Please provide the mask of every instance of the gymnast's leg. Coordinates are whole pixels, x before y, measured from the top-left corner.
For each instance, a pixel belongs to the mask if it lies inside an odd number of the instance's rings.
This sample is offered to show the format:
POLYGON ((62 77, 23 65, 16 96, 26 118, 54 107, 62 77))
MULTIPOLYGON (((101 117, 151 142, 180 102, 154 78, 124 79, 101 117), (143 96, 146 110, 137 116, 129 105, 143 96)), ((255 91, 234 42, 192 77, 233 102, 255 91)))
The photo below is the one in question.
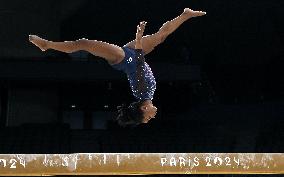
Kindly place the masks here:
MULTIPOLYGON (((185 8, 182 14, 175 18, 169 21, 168 21, 162 25, 158 32, 151 35, 143 36, 142 40, 143 46, 143 50, 145 54, 147 54, 154 50, 155 47, 164 41, 167 37, 169 35, 172 33, 186 21, 191 18, 194 17, 202 16, 206 14, 206 12, 198 11, 194 11, 188 8, 185 8)), ((135 40, 133 40, 125 45, 126 47, 135 48, 135 40)))
POLYGON ((124 59, 125 54, 122 48, 116 45, 110 44, 105 42, 93 40, 81 39, 75 41, 55 42, 46 40, 39 37, 35 35, 29 35, 29 40, 43 51, 45 51, 49 49, 52 49, 63 52, 68 53, 77 52, 75 51, 83 50, 88 52, 94 55, 105 59, 110 65, 118 63, 124 59))

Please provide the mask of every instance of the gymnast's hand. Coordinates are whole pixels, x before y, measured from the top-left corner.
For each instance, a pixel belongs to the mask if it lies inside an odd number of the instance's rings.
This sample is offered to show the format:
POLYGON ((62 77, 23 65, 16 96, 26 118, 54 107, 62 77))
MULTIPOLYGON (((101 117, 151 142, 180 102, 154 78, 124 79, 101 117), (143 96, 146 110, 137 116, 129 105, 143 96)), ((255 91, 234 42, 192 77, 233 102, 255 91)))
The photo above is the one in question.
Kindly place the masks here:
POLYGON ((136 38, 135 49, 142 49, 142 39, 146 24, 148 23, 144 21, 142 21, 137 27, 136 38))

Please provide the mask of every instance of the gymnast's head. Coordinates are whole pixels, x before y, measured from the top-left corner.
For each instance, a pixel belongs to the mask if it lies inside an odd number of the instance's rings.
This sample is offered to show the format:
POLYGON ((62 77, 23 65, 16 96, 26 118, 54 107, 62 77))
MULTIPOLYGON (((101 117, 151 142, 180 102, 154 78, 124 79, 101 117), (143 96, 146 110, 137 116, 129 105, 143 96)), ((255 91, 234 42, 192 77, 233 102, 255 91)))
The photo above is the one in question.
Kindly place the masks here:
POLYGON ((124 127, 129 126, 134 127, 142 123, 147 123, 153 118, 155 118, 157 111, 157 107, 154 106, 151 101, 140 101, 138 102, 134 102, 132 103, 128 106, 124 104, 120 106, 117 107, 118 111, 118 115, 116 119, 117 123, 121 126, 124 127))

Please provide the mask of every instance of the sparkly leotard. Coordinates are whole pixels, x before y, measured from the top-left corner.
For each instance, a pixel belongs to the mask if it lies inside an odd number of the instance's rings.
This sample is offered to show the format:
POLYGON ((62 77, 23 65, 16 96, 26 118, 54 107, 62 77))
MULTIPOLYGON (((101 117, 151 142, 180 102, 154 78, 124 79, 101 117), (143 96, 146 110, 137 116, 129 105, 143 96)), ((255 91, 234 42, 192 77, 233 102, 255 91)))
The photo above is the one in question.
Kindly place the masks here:
POLYGON ((117 70, 121 70, 127 74, 127 77, 133 94, 139 101, 146 100, 152 100, 156 89, 156 82, 150 67, 145 61, 144 54, 142 50, 140 49, 132 49, 127 47, 123 47, 124 53, 125 51, 125 56, 124 60, 117 64, 111 66, 117 70))

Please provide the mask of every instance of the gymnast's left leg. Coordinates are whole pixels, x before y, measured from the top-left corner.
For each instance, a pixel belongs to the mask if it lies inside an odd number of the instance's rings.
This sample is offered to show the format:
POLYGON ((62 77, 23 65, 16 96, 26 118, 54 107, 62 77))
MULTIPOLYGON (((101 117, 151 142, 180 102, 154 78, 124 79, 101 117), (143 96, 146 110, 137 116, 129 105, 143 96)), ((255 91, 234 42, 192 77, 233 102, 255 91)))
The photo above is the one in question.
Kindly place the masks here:
POLYGON ((50 49, 56 50, 61 52, 70 53, 82 50, 86 51, 96 56, 100 57, 104 59, 110 64, 114 64, 118 63, 124 59, 125 55, 125 54, 122 48, 116 45, 105 42, 95 40, 81 39, 73 41, 55 42, 44 39, 41 38, 35 35, 30 35, 29 38, 30 42, 31 42, 38 47, 43 51, 50 49))
MULTIPOLYGON (((172 33, 186 21, 191 18, 205 15, 206 13, 207 12, 198 11, 194 11, 188 8, 185 8, 182 14, 175 18, 163 24, 159 31, 151 35, 143 36, 142 40, 143 46, 143 50, 145 54, 147 54, 154 50, 155 47, 164 41, 167 37, 169 35, 172 33)), ((125 45, 126 47, 135 48, 135 40, 133 40, 125 45)))

